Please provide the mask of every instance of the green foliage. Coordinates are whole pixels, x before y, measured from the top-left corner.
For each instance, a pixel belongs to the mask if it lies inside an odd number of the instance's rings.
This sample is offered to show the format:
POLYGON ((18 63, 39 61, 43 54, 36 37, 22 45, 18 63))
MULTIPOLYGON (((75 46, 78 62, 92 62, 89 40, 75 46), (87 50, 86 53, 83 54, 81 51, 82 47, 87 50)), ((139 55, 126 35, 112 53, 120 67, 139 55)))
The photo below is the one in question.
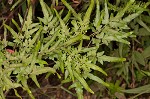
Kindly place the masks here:
MULTIPOLYGON (((133 85, 136 83, 141 83, 143 84, 142 81, 146 80, 148 81, 144 83, 149 83, 148 75, 149 73, 149 45, 150 47, 149 38, 149 26, 147 16, 148 15, 142 14, 143 11, 147 11, 149 13, 148 9, 146 9, 150 2, 143 3, 139 2, 138 1, 137 5, 134 4, 131 6, 132 10, 129 8, 127 12, 130 13, 133 11, 135 12, 137 13, 132 14, 125 18, 123 20, 127 22, 126 18, 134 19, 133 20, 132 22, 130 19, 129 28, 130 26, 132 30, 133 29, 134 34, 138 37, 134 38, 132 38, 131 41, 132 41, 130 46, 123 44, 118 44, 119 48, 114 51, 115 56, 126 57, 127 57, 127 61, 115 65, 113 68, 118 68, 114 71, 116 71, 118 76, 122 76, 127 83, 127 85, 128 87, 133 85), (135 11, 133 9, 133 7, 136 7, 136 9, 138 5, 139 9, 139 11, 135 10, 135 11), (135 15, 136 17, 136 18, 134 17, 135 15), (137 16, 138 14, 138 18, 137 16), (134 18, 131 18, 132 17, 134 18)), ((124 93, 135 93, 139 95, 134 96, 134 98, 140 95, 145 93, 149 93, 149 91, 146 91, 149 89, 147 85, 143 85, 144 86, 139 86, 139 88, 123 90, 124 93)), ((112 5, 111 6, 112 8, 112 5)))
MULTIPOLYGON (((5 98, 4 97, 3 91, 13 89, 15 90, 16 96, 20 97, 14 88, 21 87, 27 91, 31 98, 34 99, 34 97, 26 81, 30 78, 34 81, 37 86, 40 87, 40 84, 39 84, 36 76, 45 73, 52 74, 56 74, 60 75, 55 71, 57 70, 61 71, 65 75, 61 83, 71 82, 72 84, 68 89, 75 88, 77 95, 79 99, 83 99, 83 88, 94 95, 94 91, 88 86, 87 80, 90 79, 99 83, 108 88, 113 95, 116 92, 121 90, 118 84, 113 85, 104 81, 105 79, 100 76, 94 74, 93 71, 101 72, 105 77, 108 76, 107 72, 100 66, 104 64, 104 62, 122 62, 113 66, 119 68, 117 72, 117 76, 123 75, 125 80, 128 82, 129 76, 129 63, 135 66, 137 70, 140 70, 138 64, 145 66, 148 62, 147 58, 149 58, 149 46, 141 53, 137 51, 133 50, 131 53, 131 57, 128 57, 130 47, 129 45, 130 43, 127 39, 130 37, 135 37, 135 33, 139 36, 144 35, 149 35, 149 28, 144 22, 144 20, 138 19, 143 16, 141 14, 146 8, 149 4, 149 2, 137 9, 136 10, 137 6, 134 0, 129 0, 123 8, 119 9, 115 6, 111 5, 107 0, 105 2, 101 2, 98 0, 91 0, 87 9, 85 13, 77 13, 66 0, 61 0, 63 4, 67 7, 67 14, 68 15, 64 16, 64 9, 59 12, 55 9, 50 8, 44 1, 45 0, 40 0, 40 4, 43 12, 43 17, 38 17, 38 21, 36 24, 32 19, 33 15, 32 10, 32 6, 29 7, 27 17, 25 21, 20 14, 18 16, 21 24, 21 28, 15 20, 11 22, 16 26, 17 30, 16 31, 8 25, 4 24, 5 31, 6 35, 8 31, 12 34, 13 41, 6 40, 6 38, 0 42, 0 83, 1 89, 0 87, 1 98, 5 98), (114 56, 106 54, 106 52, 100 49, 102 45, 109 46, 112 41, 119 42, 118 55, 114 56), (53 67, 48 67, 47 64, 46 59, 50 59, 56 63, 53 67), (8 46, 12 46, 14 52, 10 53, 5 47, 8 46), (138 30, 130 31, 135 28, 137 23, 143 27, 141 28, 137 28, 138 30), (127 59, 122 57, 132 58, 129 62, 123 62, 127 59), (11 79, 12 74, 16 75, 16 79, 11 79), (140 34, 139 31, 145 31, 148 32, 144 34, 140 34), (113 9, 116 14, 111 13, 113 9), (133 8, 130 12, 130 8, 133 8), (87 34, 91 31, 89 35, 87 34), (102 9, 99 7, 102 6, 102 9), (86 44, 85 46, 84 41, 86 44)), ((149 72, 142 70, 143 73, 149 76, 149 72)), ((20 2, 20 0, 13 5, 12 9, 20 2)), ((122 91, 125 92, 130 93, 130 91, 122 91)))

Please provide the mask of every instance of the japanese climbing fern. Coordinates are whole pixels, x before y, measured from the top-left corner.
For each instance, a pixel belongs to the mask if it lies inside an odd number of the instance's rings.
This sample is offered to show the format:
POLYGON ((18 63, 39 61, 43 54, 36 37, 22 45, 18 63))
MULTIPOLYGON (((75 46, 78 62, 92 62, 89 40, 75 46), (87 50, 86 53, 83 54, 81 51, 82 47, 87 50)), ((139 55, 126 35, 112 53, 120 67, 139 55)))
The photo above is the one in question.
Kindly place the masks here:
POLYGON ((32 17, 32 6, 29 6, 27 18, 23 19, 20 14, 18 16, 21 24, 21 28, 15 20, 11 20, 17 28, 17 32, 9 26, 5 24, 4 26, 6 35, 9 30, 13 37, 13 41, 6 40, 6 38, 0 42, 0 69, 0 88, 1 98, 5 98, 4 97, 3 91, 8 90, 12 88, 15 90, 17 96, 20 97, 16 92, 15 88, 20 87, 27 91, 31 98, 35 99, 30 89, 28 86, 27 81, 30 77, 39 88, 40 86, 36 77, 40 74, 47 73, 48 75, 56 73, 60 76, 56 71, 61 71, 64 75, 62 83, 72 82, 72 85, 68 88, 75 88, 77 95, 79 99, 83 99, 83 89, 85 89, 91 93, 94 93, 86 81, 88 79, 95 81, 109 88, 109 84, 103 80, 105 78, 101 78, 94 74, 93 71, 97 71, 101 73, 107 77, 107 74, 99 64, 99 63, 103 65, 104 61, 111 62, 122 62, 126 60, 125 58, 113 57, 105 55, 105 51, 99 50, 102 44, 109 45, 113 41, 120 42, 126 44, 130 44, 127 38, 132 36, 133 31, 130 31, 130 28, 128 27, 128 23, 141 14, 146 6, 138 9, 129 13, 128 9, 134 5, 135 5, 134 0, 130 0, 126 3, 124 8, 118 8, 112 5, 106 0, 105 2, 101 2, 98 0, 91 0, 87 9, 85 13, 77 12, 65 0, 61 0, 68 10, 62 10, 59 12, 55 9, 48 6, 43 0, 39 0, 40 2, 43 14, 43 17, 38 17, 38 22, 33 22, 32 17), (55 63, 53 67, 48 67, 46 59, 50 59, 55 63), (14 50, 14 53, 10 53, 6 51, 6 46, 12 46, 14 50), (11 75, 15 75, 15 79, 11 79, 11 75), (116 11, 115 16, 112 12, 112 10, 116 11), (64 17, 64 11, 67 11, 67 13, 64 17), (90 35, 87 34, 90 33, 90 35))

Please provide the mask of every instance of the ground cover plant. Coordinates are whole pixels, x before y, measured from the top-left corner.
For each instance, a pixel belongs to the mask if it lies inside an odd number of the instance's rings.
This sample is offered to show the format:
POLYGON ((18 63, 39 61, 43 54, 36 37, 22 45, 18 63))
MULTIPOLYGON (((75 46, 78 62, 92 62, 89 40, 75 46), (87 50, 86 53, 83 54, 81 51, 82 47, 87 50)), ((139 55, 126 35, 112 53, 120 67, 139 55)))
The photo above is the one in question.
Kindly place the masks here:
MULTIPOLYGON (((150 55, 150 44, 149 37, 150 33, 149 24, 149 9, 148 9, 150 2, 146 1, 125 0, 108 1, 110 0, 88 0, 90 1, 74 0, 70 1, 64 0, 53 0, 49 1, 39 0, 40 1, 32 0, 23 0, 13 1, 9 3, 11 13, 8 18, 2 17, 0 21, 2 22, 1 27, 2 35, 1 33, 0 50, 0 98, 5 99, 9 92, 13 90, 15 95, 20 98, 23 98, 18 89, 19 88, 27 92, 30 98, 35 99, 34 90, 29 84, 29 80, 33 81, 36 86, 40 89, 40 82, 38 78, 39 76, 44 74, 45 77, 48 78, 54 75, 59 79, 61 88, 76 98, 81 99, 85 98, 86 91, 92 99, 92 93, 97 98, 101 99, 105 97, 112 98, 126 99, 127 98, 135 98, 144 94, 146 96, 150 91, 149 79, 150 73, 149 71, 150 67, 149 59, 150 55), (70 85, 66 89, 62 86, 66 84, 70 85), (18 11, 14 18, 12 12, 18 11), (92 88, 96 86, 98 87, 96 89, 92 88), (11 20, 7 19, 11 18, 11 20)), ((2 10, 6 7, 7 1, 2 0, 1 3, 2 10)))

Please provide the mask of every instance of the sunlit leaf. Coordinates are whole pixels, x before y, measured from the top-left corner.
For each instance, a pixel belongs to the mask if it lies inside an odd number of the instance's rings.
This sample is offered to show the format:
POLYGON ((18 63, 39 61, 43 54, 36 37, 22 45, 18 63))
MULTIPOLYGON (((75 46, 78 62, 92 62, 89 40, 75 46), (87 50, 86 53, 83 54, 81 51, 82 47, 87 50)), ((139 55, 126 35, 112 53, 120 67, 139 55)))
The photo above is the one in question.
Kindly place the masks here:
POLYGON ((105 0, 105 14, 103 22, 102 20, 103 24, 108 24, 109 20, 109 14, 107 5, 107 1, 105 0))
POLYGON ((14 89, 15 95, 21 99, 23 98, 18 94, 18 93, 16 89, 14 89))
POLYGON ((44 16, 48 22, 49 15, 48 10, 47 10, 45 2, 42 0, 40 0, 41 8, 42 6, 42 11, 44 15, 44 16))
POLYGON ((17 33, 9 26, 5 24, 3 25, 10 31, 14 38, 18 40, 19 41, 20 41, 17 33))
POLYGON ((115 19, 119 19, 124 15, 127 10, 135 1, 136 0, 129 0, 125 7, 124 6, 123 10, 120 10, 115 17, 115 19))
POLYGON ((64 22, 67 23, 71 16, 71 11, 69 10, 67 14, 63 19, 64 22))
POLYGON ((90 0, 90 4, 89 7, 85 13, 83 20, 84 23, 88 23, 87 22, 89 23, 91 14, 94 7, 94 3, 95 1, 94 0, 90 0))
POLYGON ((25 78, 24 77, 21 81, 21 82, 23 86, 24 90, 26 90, 32 99, 35 99, 30 89, 29 88, 27 83, 27 79, 25 78))
POLYGON ((93 23, 95 27, 98 27, 98 24, 100 16, 100 7, 99 0, 96 0, 96 16, 93 23))
POLYGON ((21 23, 22 26, 23 24, 23 19, 20 14, 18 14, 20 23, 21 23))
POLYGON ((29 46, 32 46, 36 41, 40 34, 42 30, 42 27, 40 27, 40 28, 36 33, 32 40, 30 41, 29 46))
POLYGON ((17 22, 13 19, 12 20, 13 24, 17 27, 18 31, 20 31, 20 28, 17 22))
POLYGON ((45 67, 41 68, 38 68, 34 70, 31 74, 37 75, 49 72, 54 73, 56 72, 56 70, 50 67, 45 67))
POLYGON ((32 75, 31 73, 30 77, 35 83, 37 86, 38 87, 40 88, 40 86, 37 79, 36 75, 32 75))
POLYGON ((66 34, 69 34, 69 30, 65 24, 65 23, 61 18, 56 10, 54 9, 55 12, 57 17, 58 17, 58 18, 60 22, 61 27, 62 27, 61 31, 66 34))
MULTIPOLYGON (((69 73, 70 76, 73 81, 74 81, 74 77, 72 68, 71 63, 70 61, 66 62, 65 63, 65 64, 69 73)), ((70 56, 68 60, 71 60, 70 56)))
POLYGON ((88 63, 85 64, 90 68, 94 70, 96 70, 102 73, 107 76, 107 73, 100 67, 94 64, 88 63))
POLYGON ((112 62, 122 62, 126 60, 125 58, 113 57, 108 56, 104 55, 100 57, 98 57, 98 61, 102 61, 101 60, 103 61, 112 62))
POLYGON ((86 75, 88 76, 88 78, 92 80, 96 81, 101 84, 103 84, 103 85, 108 87, 110 85, 108 84, 98 77, 90 73, 86 75))
POLYGON ((81 18, 76 12, 70 5, 70 4, 67 3, 66 0, 61 0, 66 7, 71 11, 75 18, 76 17, 80 22, 81 20, 81 18))
POLYGON ((94 93, 89 87, 85 80, 75 71, 73 71, 73 73, 77 80, 78 78, 79 81, 88 92, 89 90, 89 92, 94 94, 94 93))

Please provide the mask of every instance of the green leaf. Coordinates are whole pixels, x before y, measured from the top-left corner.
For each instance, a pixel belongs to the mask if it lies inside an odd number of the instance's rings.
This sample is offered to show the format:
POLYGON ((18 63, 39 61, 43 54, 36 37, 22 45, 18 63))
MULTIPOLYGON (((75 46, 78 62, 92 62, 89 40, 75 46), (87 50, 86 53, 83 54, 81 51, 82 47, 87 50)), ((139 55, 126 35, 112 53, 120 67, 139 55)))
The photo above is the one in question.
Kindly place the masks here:
POLYGON ((31 74, 30 77, 35 83, 36 84, 39 89, 40 87, 40 86, 37 79, 36 75, 31 74))
POLYGON ((61 0, 66 7, 72 12, 74 17, 78 19, 80 22, 81 20, 81 18, 76 12, 70 5, 70 4, 67 3, 66 0, 61 0))
POLYGON ((83 99, 83 88, 80 82, 78 81, 74 82, 69 88, 70 89, 75 87, 76 92, 78 97, 78 99, 83 99))
POLYGON ((57 18, 58 16, 58 18, 60 22, 60 26, 62 27, 61 31, 66 34, 68 35, 69 34, 69 30, 67 26, 66 27, 65 23, 61 18, 56 10, 56 9, 53 10, 55 11, 57 18))
POLYGON ((123 48, 124 44, 123 43, 119 43, 119 54, 121 58, 123 55, 123 48))
POLYGON ((69 73, 72 80, 74 81, 74 77, 71 65, 71 57, 68 57, 68 60, 70 61, 65 62, 65 64, 69 73))
POLYGON ((137 18, 136 21, 142 26, 149 32, 150 32, 150 28, 140 19, 137 18))
POLYGON ((64 73, 64 62, 62 61, 60 61, 60 68, 62 73, 64 73))
POLYGON ((146 58, 150 57, 150 46, 146 48, 145 48, 143 52, 142 51, 142 55, 145 59, 146 58))
POLYGON ((41 42, 39 41, 38 40, 36 47, 35 45, 34 54, 33 52, 34 56, 32 57, 36 57, 38 54, 38 52, 41 46, 41 42))
POLYGON ((78 35, 73 38, 72 38, 63 44, 63 46, 68 46, 82 39, 83 35, 80 34, 78 35))
POLYGON ((42 9, 42 13, 43 11, 44 16, 48 22, 49 14, 49 13, 46 7, 46 5, 44 1, 45 0, 40 0, 40 2, 42 9))
POLYGON ((104 53, 104 51, 100 52, 97 52, 97 57, 101 57, 104 53))
POLYGON ((18 0, 18 1, 14 3, 10 10, 10 11, 14 9, 22 0, 18 0))
MULTIPOLYGON (((50 8, 48 4, 46 4, 47 2, 45 2, 45 5, 50 17, 53 15, 53 11, 52 11, 53 9, 51 9, 51 7, 50 8)), ((49 20, 49 19, 48 20, 49 20)), ((49 22, 49 21, 48 21, 49 22)))
POLYGON ((4 95, 2 87, 0 89, 0 97, 1 99, 5 99, 5 95, 4 95))
POLYGON ((150 32, 148 31, 146 30, 148 29, 143 28, 139 28, 137 35, 140 36, 150 36, 150 32))
POLYGON ((146 71, 142 70, 141 71, 148 76, 150 76, 150 71, 146 71))
POLYGON ((61 85, 61 89, 62 89, 71 95, 76 96, 76 95, 67 89, 62 86, 61 85))
POLYGON ((71 11, 69 10, 67 14, 63 19, 64 22, 67 23, 71 16, 71 11))
POLYGON ((21 23, 22 26, 23 24, 23 19, 19 13, 18 14, 20 23, 21 23))
POLYGON ((136 0, 129 0, 129 1, 125 7, 124 6, 123 10, 120 10, 115 17, 116 20, 120 19, 122 16, 123 18, 123 16, 127 10, 135 1, 136 0))
POLYGON ((58 35, 60 31, 57 31, 47 43, 45 44, 41 50, 41 52, 42 52, 50 46, 54 41, 58 35))
POLYGON ((103 24, 108 24, 109 20, 109 14, 107 5, 107 1, 105 0, 105 14, 103 22, 103 24))
POLYGON ((32 22, 32 17, 33 15, 32 10, 33 10, 32 6, 29 6, 29 8, 27 16, 27 20, 26 23, 27 21, 27 26, 29 26, 32 22))
POLYGON ((19 42, 20 40, 18 34, 9 26, 5 24, 3 25, 10 31, 14 38, 18 40, 19 42))
POLYGON ((72 28, 74 32, 78 31, 79 27, 77 21, 76 20, 72 20, 71 23, 73 26, 73 28, 72 28))
POLYGON ((103 69, 98 66, 94 64, 88 63, 85 64, 90 68, 94 70, 96 70, 102 73, 107 76, 107 74, 103 69))
POLYGON ((15 25, 18 30, 19 32, 20 30, 20 28, 17 22, 13 19, 12 18, 12 23, 15 25))
POLYGON ((37 33, 36 32, 39 28, 38 27, 33 29, 32 29, 28 31, 29 32, 25 34, 26 39, 27 38, 31 38, 31 36, 33 33, 37 33))
POLYGON ((40 24, 41 23, 34 23, 30 24, 29 30, 30 28, 31 30, 35 28, 39 28, 40 24))
POLYGON ((60 39, 51 47, 50 48, 48 51, 50 52, 55 50, 58 46, 62 40, 60 39))
POLYGON ((21 99, 23 98, 18 94, 18 93, 16 89, 14 89, 15 95, 21 99))
POLYGON ((149 84, 147 85, 146 85, 136 88, 124 90, 122 90, 122 92, 127 93, 137 94, 138 93, 150 93, 150 84, 149 84))
POLYGON ((27 2, 23 2, 21 6, 21 11, 22 9, 23 16, 25 16, 27 9, 27 2))
POLYGON ((98 27, 98 23, 100 18, 100 7, 99 0, 96 0, 96 16, 93 23, 96 28, 98 27))
POLYGON ((94 47, 89 47, 91 48, 82 48, 81 52, 85 53, 86 52, 93 51, 91 50, 96 50, 98 48, 94 47))
POLYGON ((105 40, 110 42, 111 41, 116 41, 121 42, 126 44, 130 44, 131 43, 124 39, 125 38, 126 38, 132 35, 133 32, 126 32, 128 33, 123 32, 113 29, 112 29, 109 27, 105 27, 104 32, 106 33, 102 39, 103 42, 105 42, 105 40))
POLYGON ((49 72, 54 73, 57 71, 53 68, 49 67, 47 67, 39 68, 41 67, 34 69, 32 73, 30 74, 37 75, 49 72))
POLYGON ((125 58, 113 57, 104 55, 99 57, 98 58, 99 63, 101 61, 114 62, 122 62, 127 60, 125 58))
POLYGON ((115 28, 126 29, 130 29, 125 22, 121 21, 120 22, 114 21, 110 21, 112 22, 109 22, 110 27, 115 28))
POLYGON ((134 51, 133 54, 135 58, 136 62, 137 62, 142 65, 145 66, 145 60, 142 54, 137 51, 134 51))
POLYGON ((13 83, 11 80, 10 78, 9 80, 9 78, 5 76, 4 78, 3 76, 5 84, 9 86, 10 88, 14 88, 21 87, 21 84, 17 83, 13 83))
POLYGON ((86 40, 90 40, 90 37, 86 35, 82 35, 82 39, 86 40))
POLYGON ((44 67, 44 65, 48 65, 48 63, 44 60, 40 59, 36 59, 36 63, 40 63, 38 64, 42 67, 44 67))
POLYGON ((150 17, 147 15, 141 14, 141 19, 146 23, 150 24, 150 17))
POLYGON ((105 86, 109 87, 109 84, 108 84, 98 77, 90 73, 87 74, 87 75, 89 79, 93 80, 99 83, 104 85, 105 86))
POLYGON ((22 85, 23 85, 23 89, 27 91, 29 95, 32 99, 35 99, 31 91, 28 86, 27 81, 28 80, 24 77, 21 81, 22 85))
POLYGON ((33 38, 29 43, 29 46, 35 45, 34 44, 38 38, 43 28, 41 26, 38 31, 36 33, 33 38))
POLYGON ((94 7, 94 1, 96 0, 91 0, 90 3, 89 7, 85 13, 83 20, 84 23, 89 23, 91 14, 94 7))
POLYGON ((135 80, 140 81, 147 75, 143 72, 142 73, 142 69, 141 71, 137 70, 136 69, 135 74, 137 79, 135 80))
POLYGON ((122 88, 120 86, 120 81, 118 80, 116 80, 115 83, 109 83, 109 89, 111 94, 115 94, 116 92, 120 92, 122 88))
POLYGON ((83 78, 84 77, 80 77, 82 76, 80 75, 75 71, 73 69, 73 73, 76 78, 83 86, 86 90, 93 94, 95 93, 90 89, 90 88, 86 82, 83 78))
POLYGON ((132 13, 134 14, 129 15, 123 19, 123 21, 128 23, 129 22, 130 22, 141 14, 143 11, 139 11, 136 13, 132 13))

